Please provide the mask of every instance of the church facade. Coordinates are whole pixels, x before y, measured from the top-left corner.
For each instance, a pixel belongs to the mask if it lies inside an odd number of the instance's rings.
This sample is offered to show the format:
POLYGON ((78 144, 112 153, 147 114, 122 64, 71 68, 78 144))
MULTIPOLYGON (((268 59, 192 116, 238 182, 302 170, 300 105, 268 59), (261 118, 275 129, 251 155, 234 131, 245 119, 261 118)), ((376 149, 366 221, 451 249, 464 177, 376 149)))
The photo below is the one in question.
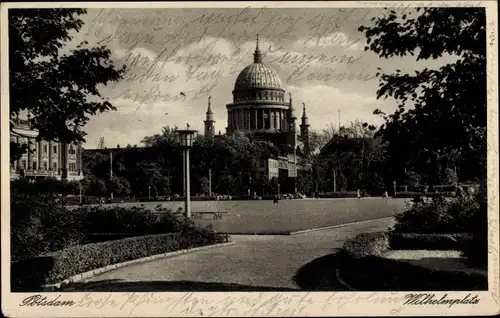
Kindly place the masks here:
MULTIPOLYGON (((274 177, 283 180, 287 178, 296 179, 299 170, 307 170, 311 168, 300 160, 309 156, 309 124, 304 103, 299 131, 297 128, 297 118, 291 94, 286 92, 280 79, 275 71, 263 63, 263 55, 259 47, 258 38, 253 63, 244 68, 238 75, 232 92, 233 102, 226 105, 227 113, 227 120, 226 135, 241 133, 247 135, 251 135, 253 139, 269 141, 274 144, 280 151, 279 155, 275 157, 261 158, 257 170, 260 175, 270 179, 274 177)), ((206 118, 204 122, 205 136, 215 137, 215 123, 211 106, 210 97, 206 114, 206 118)))

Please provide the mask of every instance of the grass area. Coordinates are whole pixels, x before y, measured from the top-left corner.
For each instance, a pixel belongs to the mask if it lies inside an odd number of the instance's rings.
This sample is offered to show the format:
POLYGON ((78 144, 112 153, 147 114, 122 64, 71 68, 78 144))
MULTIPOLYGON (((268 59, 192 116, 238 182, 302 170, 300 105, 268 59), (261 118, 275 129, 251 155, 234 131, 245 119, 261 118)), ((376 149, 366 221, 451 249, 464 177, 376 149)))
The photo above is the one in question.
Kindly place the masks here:
MULTIPOLYGON (((211 216, 206 215, 204 220, 196 220, 196 224, 205 225, 212 224, 216 231, 221 232, 248 234, 259 234, 263 233, 272 234, 280 234, 312 228, 330 226, 366 220, 393 216, 395 212, 400 212, 409 200, 403 199, 393 199, 372 198, 368 199, 331 199, 281 200, 277 205, 270 201, 204 201, 192 202, 192 212, 229 212, 219 220, 210 220, 211 216)), ((159 204, 174 211, 183 206, 183 202, 149 202, 143 203, 145 207, 152 209, 159 204)), ((119 206, 136 206, 141 204, 135 203, 123 203, 119 206)))

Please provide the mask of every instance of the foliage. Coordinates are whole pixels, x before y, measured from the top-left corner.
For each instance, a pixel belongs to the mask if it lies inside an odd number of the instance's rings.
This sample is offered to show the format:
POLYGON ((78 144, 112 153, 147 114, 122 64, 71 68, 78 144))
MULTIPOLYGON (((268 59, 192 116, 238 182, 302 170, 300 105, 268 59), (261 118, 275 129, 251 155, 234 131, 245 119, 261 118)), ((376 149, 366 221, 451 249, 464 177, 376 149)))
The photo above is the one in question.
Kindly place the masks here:
POLYGON ((88 234, 101 234, 116 233, 134 235, 157 234, 172 232, 183 233, 192 236, 208 236, 216 233, 209 228, 197 227, 192 220, 177 217, 160 205, 153 212, 144 207, 124 207, 114 206, 107 208, 100 206, 84 206, 68 209, 63 206, 57 196, 52 193, 38 194, 27 194, 13 191, 11 201, 11 231, 12 235, 11 250, 13 259, 18 259, 35 256, 45 253, 55 251, 70 246, 80 244, 86 240, 88 234))
POLYGON ((364 233, 357 236, 356 237, 345 242, 342 248, 347 253, 353 258, 361 258, 371 256, 380 255, 386 251, 389 247, 389 242, 388 235, 384 232, 376 232, 372 233, 364 233))
POLYGON ((398 70, 392 74, 383 74, 381 69, 377 75, 381 78, 377 98, 393 97, 399 103, 398 108, 393 114, 387 115, 377 109, 375 113, 383 116, 386 122, 380 127, 378 134, 388 146, 388 160, 394 171, 394 179, 409 165, 416 173, 427 176, 426 183, 439 184, 440 168, 449 164, 458 165, 463 179, 485 178, 486 142, 486 61, 485 8, 416 8, 416 14, 392 10, 385 16, 372 19, 372 25, 359 27, 359 31, 364 32, 367 38, 366 50, 371 50, 383 58, 414 56, 418 60, 435 59, 450 56, 449 62, 438 69, 429 69, 417 70, 412 74, 405 74, 398 70))
POLYGON ((223 237, 202 229, 193 234, 193 230, 189 229, 184 233, 177 233, 150 235, 71 247, 45 255, 27 259, 12 264, 12 288, 17 291, 26 291, 32 289, 38 289, 43 285, 58 282, 77 274, 109 265, 145 257, 174 251, 182 249, 224 242, 223 237))
POLYGON ((405 173, 405 179, 404 181, 406 186, 407 186, 412 190, 416 190, 420 184, 421 178, 416 172, 409 170, 408 169, 405 173))
MULTIPOLYGON (((39 139, 67 142, 84 142, 85 133, 80 129, 89 121, 89 116, 115 109, 99 92, 98 86, 121 79, 124 69, 116 69, 111 62, 111 51, 104 46, 88 47, 85 41, 66 54, 62 50, 72 38, 72 33, 80 31, 84 21, 77 17, 87 12, 83 9, 59 9, 10 9, 8 13, 9 17, 9 40, 10 110, 11 128, 15 118, 23 112, 27 112, 30 127, 39 131, 39 139)), ((18 158, 25 149, 12 144, 11 158, 18 158)))
POLYGON ((385 183, 385 147, 381 142, 380 138, 374 136, 375 127, 358 120, 350 123, 348 126, 341 127, 340 131, 341 135, 334 135, 328 144, 314 160, 314 169, 320 190, 327 191, 333 190, 333 176, 335 171, 337 190, 344 189, 350 190, 361 188, 374 193, 382 192, 386 188, 385 183))
POLYGON ((486 267, 488 262, 488 253, 489 249, 488 242, 488 219, 487 188, 485 183, 480 185, 479 191, 475 195, 475 199, 478 204, 479 208, 477 211, 468 218, 469 226, 472 230, 471 231, 473 236, 472 240, 468 242, 469 244, 465 245, 462 251, 463 253, 473 265, 478 266, 486 267))
POLYGON ((457 184, 458 180, 458 179, 457 175, 453 169, 447 168, 446 168, 443 173, 443 179, 442 177, 443 184, 452 185, 457 184))
POLYGON ((456 198, 448 200, 441 196, 436 196, 429 202, 417 198, 402 212, 396 215, 396 223, 394 227, 394 232, 401 233, 472 233, 474 230, 471 220, 480 212, 480 204, 475 200, 468 198, 456 198))
POLYGON ((11 191, 15 191, 20 193, 29 194, 35 194, 48 193, 66 195, 71 195, 78 194, 80 186, 78 182, 76 181, 58 180, 54 178, 43 178, 32 181, 25 178, 20 178, 11 181, 11 191))
POLYGON ((37 194, 21 192, 15 189, 11 189, 11 256, 13 260, 22 258, 35 256, 47 252, 61 249, 65 247, 77 244, 83 239, 84 235, 79 230, 78 220, 74 214, 68 212, 65 207, 60 204, 57 197, 54 193, 43 193, 37 194))

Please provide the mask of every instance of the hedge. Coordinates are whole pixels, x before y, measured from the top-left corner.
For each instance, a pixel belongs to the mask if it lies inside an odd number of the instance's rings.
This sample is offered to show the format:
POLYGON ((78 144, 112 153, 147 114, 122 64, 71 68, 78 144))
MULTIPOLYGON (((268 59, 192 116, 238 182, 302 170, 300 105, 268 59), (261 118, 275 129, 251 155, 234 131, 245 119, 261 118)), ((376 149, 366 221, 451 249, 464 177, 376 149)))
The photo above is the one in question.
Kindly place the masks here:
POLYGON ((396 192, 396 194, 395 198, 407 198, 428 197, 442 197, 440 196, 449 197, 455 197, 456 195, 455 191, 451 192, 436 192, 438 193, 432 192, 421 192, 409 191, 407 192, 396 192))
POLYGON ((384 253, 389 247, 389 238, 386 232, 375 232, 373 233, 364 233, 357 236, 345 242, 342 249, 349 254, 352 258, 361 258, 373 255, 380 255, 384 253))
POLYGON ((403 249, 408 250, 462 250, 472 239, 472 235, 467 233, 445 234, 426 234, 404 233, 390 233, 389 236, 390 248, 394 250, 399 250, 403 249))
POLYGON ((200 232, 199 235, 191 236, 180 233, 174 233, 136 237, 72 247, 48 254, 25 259, 11 264, 11 285, 12 291, 35 291, 40 290, 41 286, 58 282, 77 274, 113 264, 183 249, 224 242, 224 237, 207 232, 200 232))
POLYGON ((115 233, 131 236, 159 234, 178 232, 197 236, 209 233, 216 235, 209 225, 205 228, 198 226, 191 220, 174 214, 169 210, 160 205, 153 211, 145 207, 95 206, 66 207, 60 204, 56 196, 49 194, 42 194, 36 195, 13 192, 11 196, 11 256, 13 261, 45 254, 69 247, 86 243, 90 240, 103 239, 107 233, 115 233))

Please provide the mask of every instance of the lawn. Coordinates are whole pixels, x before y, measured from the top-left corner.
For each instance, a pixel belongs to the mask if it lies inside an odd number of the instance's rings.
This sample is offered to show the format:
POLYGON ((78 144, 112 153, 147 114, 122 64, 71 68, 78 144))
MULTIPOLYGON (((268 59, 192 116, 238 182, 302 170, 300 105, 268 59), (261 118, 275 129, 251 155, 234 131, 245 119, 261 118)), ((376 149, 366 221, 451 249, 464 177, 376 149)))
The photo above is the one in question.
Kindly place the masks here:
MULTIPOLYGON (((408 199, 397 199, 368 198, 364 199, 329 199, 283 200, 276 204, 271 201, 192 201, 192 212, 229 212, 220 220, 212 220, 212 215, 205 215, 205 220, 196 220, 197 224, 204 225, 212 224, 215 230, 219 232, 238 233, 244 233, 275 234, 319 227, 330 226, 359 221, 368 220, 392 216, 403 209, 408 199)), ((183 202, 148 202, 143 204, 147 207, 153 209, 156 205, 161 204, 167 208, 176 211, 179 207, 183 207, 183 202)), ((139 203, 122 203, 121 206, 128 206, 139 205, 139 203)))

